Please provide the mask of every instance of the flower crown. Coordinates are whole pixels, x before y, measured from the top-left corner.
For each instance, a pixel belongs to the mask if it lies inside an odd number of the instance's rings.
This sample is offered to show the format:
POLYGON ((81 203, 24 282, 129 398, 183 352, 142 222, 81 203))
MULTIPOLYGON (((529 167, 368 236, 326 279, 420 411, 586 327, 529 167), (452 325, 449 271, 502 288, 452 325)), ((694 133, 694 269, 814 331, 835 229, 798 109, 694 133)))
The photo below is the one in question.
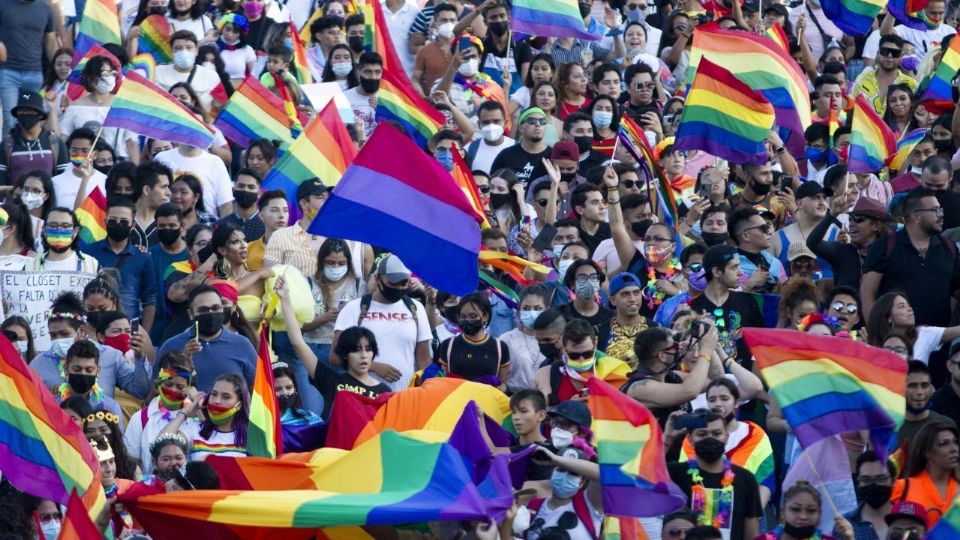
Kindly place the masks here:
POLYGON ((100 410, 87 416, 84 420, 84 425, 88 424, 96 420, 104 421, 116 424, 119 424, 119 420, 118 416, 108 411, 104 411, 100 410))
POLYGON ((76 320, 80 322, 86 322, 86 318, 84 315, 70 312, 61 312, 49 311, 45 314, 48 320, 56 318, 59 319, 71 319, 76 320))
POLYGON ((289 368, 289 366, 286 362, 280 361, 276 361, 271 364, 271 368, 275 370, 275 369, 284 368, 289 368))
POLYGON ((160 450, 168 441, 178 445, 185 453, 187 449, 187 442, 185 438, 178 433, 160 433, 150 445, 149 449, 152 455, 160 450))

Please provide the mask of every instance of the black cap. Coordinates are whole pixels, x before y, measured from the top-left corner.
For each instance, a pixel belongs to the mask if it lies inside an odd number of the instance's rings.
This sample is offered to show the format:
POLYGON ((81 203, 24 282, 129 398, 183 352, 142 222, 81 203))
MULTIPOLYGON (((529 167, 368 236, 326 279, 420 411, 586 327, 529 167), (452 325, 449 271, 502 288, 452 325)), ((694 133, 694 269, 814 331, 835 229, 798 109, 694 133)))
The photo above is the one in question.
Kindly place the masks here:
POLYGON ((720 244, 709 247, 704 254, 702 264, 705 272, 709 274, 713 267, 724 269, 729 262, 738 256, 736 248, 726 244, 720 244))
POLYGON ((800 186, 795 193, 795 198, 798 200, 807 197, 813 197, 825 192, 825 191, 822 185, 815 181, 808 181, 800 186))
POLYGON ((19 93, 17 105, 11 110, 11 115, 15 117, 19 109, 31 109, 40 113, 43 117, 47 116, 44 106, 44 101, 40 94, 32 91, 23 91, 19 93))
POLYGON ((760 7, 760 3, 756 0, 747 0, 742 3, 741 8, 742 12, 748 12, 755 13, 759 12, 760 7))
POLYGON ((585 402, 569 400, 561 403, 547 414, 552 417, 559 417, 564 418, 580 426, 590 426, 592 419, 590 412, 585 402))
POLYGON ((302 200, 307 198, 312 195, 320 195, 326 192, 328 188, 323 182, 316 178, 307 180, 300 184, 297 189, 297 200, 302 200))
POLYGON ((775 11, 777 15, 781 16, 785 18, 789 18, 789 13, 786 6, 782 4, 772 3, 765 6, 763 12, 764 16, 767 12, 775 11))

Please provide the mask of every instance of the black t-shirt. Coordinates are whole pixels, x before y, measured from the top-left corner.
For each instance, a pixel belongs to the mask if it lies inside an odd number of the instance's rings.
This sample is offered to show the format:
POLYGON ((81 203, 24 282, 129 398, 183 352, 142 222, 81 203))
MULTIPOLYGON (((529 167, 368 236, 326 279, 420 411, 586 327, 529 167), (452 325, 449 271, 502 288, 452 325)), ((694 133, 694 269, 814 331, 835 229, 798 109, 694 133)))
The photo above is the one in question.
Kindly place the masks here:
POLYGON ((949 382, 935 392, 931 400, 931 409, 950 418, 960 426, 960 397, 949 382))
POLYGON ((731 291, 723 305, 717 306, 704 294, 697 296, 690 304, 692 309, 698 313, 707 313, 717 324, 719 341, 728 355, 735 352, 737 361, 748 370, 752 368, 752 359, 748 348, 742 337, 742 329, 746 327, 765 327, 763 316, 755 299, 751 294, 735 291, 731 291))
POLYGON ((531 180, 548 174, 541 160, 550 158, 551 148, 547 147, 543 152, 532 154, 523 149, 519 142, 501 151, 494 160, 490 170, 494 173, 501 168, 505 168, 515 172, 518 179, 526 189, 531 180))
POLYGON ((588 234, 582 227, 578 225, 579 234, 582 242, 588 246, 591 258, 596 249, 602 241, 612 237, 611 229, 608 223, 601 222, 596 232, 592 235, 588 234))
POLYGON ((567 320, 577 319, 581 319, 586 321, 592 325, 597 334, 597 350, 605 350, 610 333, 610 322, 614 315, 613 311, 600 305, 597 313, 591 316, 586 316, 577 312, 572 300, 571 302, 560 306, 559 309, 567 320))
POLYGON ((500 367, 508 366, 510 362, 509 347, 493 337, 489 337, 482 343, 473 343, 466 340, 461 334, 443 341, 438 348, 436 359, 444 368, 447 373, 451 373, 468 380, 475 380, 485 376, 496 376, 500 367))
POLYGON ((390 387, 381 381, 374 385, 368 385, 360 381, 348 373, 340 373, 318 359, 316 371, 311 378, 311 382, 324 398, 324 409, 321 416, 325 419, 329 418, 330 411, 333 404, 336 393, 341 390, 351 392, 374 399, 381 394, 391 391, 390 387))
MULTIPOLYGON (((743 538, 743 525, 746 518, 759 518, 762 512, 758 485, 754 475, 745 469, 735 465, 731 465, 735 475, 733 484, 734 492, 734 500, 730 540, 752 540, 743 538)), ((692 479, 688 473, 689 467, 686 462, 675 462, 667 464, 671 479, 685 494, 689 502, 691 496, 692 479)), ((701 470, 700 474, 703 479, 703 486, 708 489, 720 489, 723 473, 712 473, 701 470)))
MULTIPOLYGON (((535 459, 531 458, 527 472, 526 480, 533 481, 550 480, 554 467, 553 465, 547 463, 539 462, 535 459)), ((532 445, 519 444, 509 447, 511 453, 519 453, 532 445)), ((555 453, 560 453, 557 449, 547 442, 543 445, 555 453)))
POLYGON ((942 207, 944 212, 944 220, 943 229, 945 230, 960 226, 960 194, 952 190, 944 190, 942 191, 936 191, 935 195, 942 207))

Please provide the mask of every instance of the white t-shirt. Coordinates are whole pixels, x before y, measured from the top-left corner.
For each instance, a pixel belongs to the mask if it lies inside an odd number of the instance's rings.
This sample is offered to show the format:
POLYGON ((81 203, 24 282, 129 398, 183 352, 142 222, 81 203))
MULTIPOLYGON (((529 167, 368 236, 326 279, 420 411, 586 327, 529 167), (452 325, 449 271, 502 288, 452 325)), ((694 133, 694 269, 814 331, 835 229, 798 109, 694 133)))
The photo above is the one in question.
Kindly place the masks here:
MULTIPOLYGON (((619 268, 618 272, 622 272, 627 269, 621 267, 621 263, 614 243, 612 237, 602 241, 594 251, 592 259, 596 262, 603 268, 605 273, 610 276, 612 271, 619 268)), ((634 246, 642 252, 643 248, 643 240, 638 240, 633 242, 634 246)), ((644 280, 646 276, 637 276, 644 280)))
POLYGON ((244 79, 247 75, 247 69, 248 63, 255 63, 257 58, 253 48, 246 44, 244 47, 233 50, 221 50, 221 57, 224 63, 224 71, 230 79, 244 79))
MULTIPOLYGON (((195 74, 190 84, 197 94, 202 106, 206 110, 210 110, 213 99, 211 93, 221 82, 219 76, 214 70, 202 65, 197 65, 195 74)), ((177 71, 172 63, 157 66, 155 82, 167 91, 175 84, 187 81, 190 76, 190 71, 186 72, 177 71)))
MULTIPOLYGON (((161 411, 159 407, 159 398, 155 398, 147 405, 147 415, 145 425, 142 416, 142 410, 135 413, 129 420, 124 433, 124 443, 130 455, 140 460, 140 468, 143 474, 152 474, 155 468, 150 450, 150 445, 175 416, 176 411, 161 411)), ((184 422, 184 426, 199 425, 199 422, 194 418, 189 418, 184 422)))
MULTIPOLYGON (((414 320, 410 310, 402 300, 391 304, 384 304, 372 300, 362 325, 372 331, 376 338, 380 354, 375 360, 392 366, 401 372, 400 380, 391 383, 381 379, 371 372, 374 377, 390 386, 394 392, 407 388, 416 371, 415 349, 418 342, 432 340, 432 334, 424 306, 418 301, 414 300, 417 320, 414 320)), ((357 298, 344 306, 338 316, 333 331, 341 331, 356 325, 360 314, 361 298, 357 298)))
MULTIPOLYGON (((97 106, 72 104, 67 107, 59 121, 61 132, 65 134, 71 134, 75 129, 83 127, 88 122, 94 121, 102 125, 110 108, 109 106, 97 106)), ((131 140, 137 141, 137 134, 126 129, 111 127, 104 127, 100 136, 102 140, 113 147, 117 155, 126 158, 130 157, 126 145, 126 141, 131 140)))
MULTIPOLYGON (((576 514, 572 500, 566 504, 555 508, 550 508, 549 503, 549 497, 542 505, 536 514, 534 520, 544 519, 542 528, 535 531, 531 530, 527 532, 526 538, 529 540, 537 540, 541 535, 541 530, 558 525, 559 518, 566 512, 570 512, 576 514)), ((589 531, 579 518, 578 514, 578 522, 575 528, 567 530, 569 538, 578 540, 592 538, 589 531)), ((584 497, 594 525, 594 529, 599 531, 601 527, 601 523, 603 516, 602 510, 594 508, 589 497, 584 497)))
POLYGON ((168 16, 167 19, 171 27, 171 35, 176 32, 182 30, 189 30, 195 35, 198 41, 202 41, 208 31, 215 28, 213 24, 206 15, 203 15, 196 19, 188 19, 184 22, 168 16))
POLYGON ((503 149, 513 146, 516 142, 514 139, 504 136, 502 142, 498 145, 490 145, 485 140, 481 140, 477 146, 477 150, 471 163, 471 170, 481 170, 489 174, 493 163, 496 158, 503 149))
MULTIPOLYGON (((74 208, 76 198, 80 187, 81 179, 74 171, 71 165, 68 170, 52 178, 57 205, 68 208, 74 208)), ((88 196, 94 189, 95 187, 99 187, 106 192, 105 187, 106 175, 94 169, 92 174, 87 184, 87 188, 84 197, 88 196)))
POLYGON ((938 350, 942 347, 942 338, 945 328, 941 327, 925 326, 916 327, 917 337, 913 347, 913 359, 921 361, 927 365, 929 362, 929 355, 938 350))
POLYGON ((922 30, 915 29, 902 25, 898 25, 894 27, 894 31, 902 38, 909 43, 913 44, 915 52, 918 57, 923 58, 930 49, 940 44, 944 38, 950 35, 957 34, 956 29, 946 24, 940 24, 936 29, 922 30))
POLYGON ((196 156, 190 157, 182 155, 177 147, 160 153, 154 158, 174 170, 174 178, 182 174, 189 173, 200 179, 203 192, 203 201, 205 211, 211 214, 217 214, 219 206, 233 202, 232 183, 224 162, 218 157, 205 151, 196 156))
POLYGON ((369 97, 359 94, 358 87, 347 89, 344 93, 353 111, 355 116, 363 120, 365 132, 365 137, 369 137, 372 133, 375 127, 375 109, 370 106, 369 97))
POLYGON ((392 42, 405 71, 408 75, 412 73, 414 68, 414 56, 410 51, 408 44, 409 30, 420 10, 416 2, 410 0, 406 0, 404 4, 397 12, 393 12, 387 6, 385 1, 381 1, 382 10, 392 42))
POLYGON ((533 377, 540 365, 545 359, 544 355, 540 352, 537 340, 534 336, 527 335, 519 328, 515 328, 503 334, 498 338, 510 350, 510 363, 508 367, 508 375, 507 382, 508 388, 514 389, 529 388, 533 387, 533 377))

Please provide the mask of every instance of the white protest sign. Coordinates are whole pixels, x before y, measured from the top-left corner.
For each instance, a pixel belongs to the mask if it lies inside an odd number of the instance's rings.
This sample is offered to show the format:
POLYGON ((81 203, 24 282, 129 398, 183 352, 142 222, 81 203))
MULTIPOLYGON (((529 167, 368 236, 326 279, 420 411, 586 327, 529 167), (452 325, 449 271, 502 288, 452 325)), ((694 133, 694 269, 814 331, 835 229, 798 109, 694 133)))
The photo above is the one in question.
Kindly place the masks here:
POLYGON ((64 292, 73 291, 82 296, 83 288, 96 276, 89 274, 76 272, 26 271, 0 271, 0 288, 5 316, 18 315, 28 320, 34 338, 35 350, 42 351, 49 349, 50 345, 47 323, 47 314, 54 299, 64 292))
POLYGON ((317 112, 321 111, 332 98, 344 124, 352 124, 356 122, 354 113, 347 99, 338 83, 334 82, 318 83, 301 85, 301 89, 317 112))

